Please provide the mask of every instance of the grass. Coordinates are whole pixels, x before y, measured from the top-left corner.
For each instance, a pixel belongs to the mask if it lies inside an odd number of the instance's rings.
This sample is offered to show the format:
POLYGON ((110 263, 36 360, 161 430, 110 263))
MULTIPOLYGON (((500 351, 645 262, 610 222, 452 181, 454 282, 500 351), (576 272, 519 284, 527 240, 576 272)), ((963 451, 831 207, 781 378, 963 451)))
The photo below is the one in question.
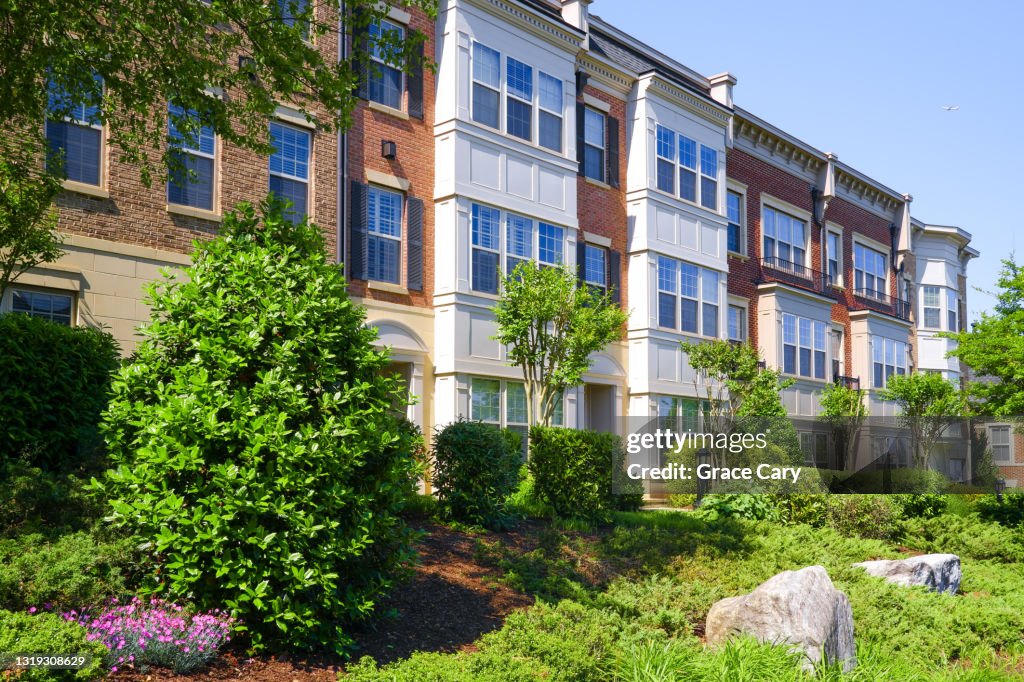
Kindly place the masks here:
POLYGON ((341 677, 356 682, 384 680, 434 680, 444 682, 515 680, 665 682, 676 680, 780 681, 799 680, 969 681, 1020 680, 1024 670, 1024 534, 981 521, 960 508, 931 520, 909 520, 899 543, 845 536, 831 528, 726 519, 706 520, 693 514, 673 511, 617 513, 611 526, 598 529, 577 528, 570 524, 550 525, 539 531, 532 551, 508 548, 495 533, 477 539, 477 556, 495 567, 497 579, 538 598, 534 607, 508 616, 503 628, 480 638, 473 653, 448 654, 420 653, 407 660, 381 667, 365 659, 341 677), (717 650, 706 648, 699 636, 710 605, 725 597, 745 593, 778 572, 816 564, 825 566, 837 587, 848 594, 854 613, 858 666, 845 676, 835 667, 822 666, 811 675, 786 647, 771 646, 740 638, 717 650), (960 552, 964 576, 961 594, 952 596, 892 585, 850 565, 874 558, 897 558, 907 550, 960 552))

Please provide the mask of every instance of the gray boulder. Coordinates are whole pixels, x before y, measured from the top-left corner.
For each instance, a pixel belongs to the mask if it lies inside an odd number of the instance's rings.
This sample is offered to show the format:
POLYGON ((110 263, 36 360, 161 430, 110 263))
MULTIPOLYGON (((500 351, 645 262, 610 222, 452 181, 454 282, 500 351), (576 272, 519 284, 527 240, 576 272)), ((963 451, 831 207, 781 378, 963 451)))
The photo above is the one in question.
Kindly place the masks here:
POLYGON ((900 560, 882 560, 861 562, 853 565, 864 569, 871 575, 884 578, 890 582, 904 586, 921 585, 935 592, 954 594, 959 590, 961 579, 961 569, 959 556, 952 554, 931 554, 900 560))
POLYGON ((707 643, 713 646, 721 644, 734 635, 745 634, 767 643, 788 645, 805 655, 804 669, 810 671, 824 657, 827 663, 840 662, 845 673, 856 666, 852 610, 847 596, 834 586, 823 566, 812 566, 795 571, 787 571, 774 576, 746 595, 724 599, 713 605, 707 617, 705 632, 707 643))

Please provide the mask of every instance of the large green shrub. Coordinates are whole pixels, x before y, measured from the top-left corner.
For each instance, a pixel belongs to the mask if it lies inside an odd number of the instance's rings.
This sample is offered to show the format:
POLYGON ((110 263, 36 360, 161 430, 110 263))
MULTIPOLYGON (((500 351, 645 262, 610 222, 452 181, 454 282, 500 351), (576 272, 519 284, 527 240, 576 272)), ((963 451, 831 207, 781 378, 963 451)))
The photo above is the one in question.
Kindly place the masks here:
POLYGON ((59 609, 78 609, 92 607, 114 596, 123 596, 128 586, 126 578, 137 558, 130 541, 115 539, 103 540, 83 531, 62 536, 52 541, 39 534, 30 534, 11 539, 0 539, 0 609, 23 610, 48 604, 59 609))
MULTIPOLYGON (((40 654, 84 656, 89 662, 79 669, 51 670, 40 668, 23 669, 13 676, 19 681, 76 682, 98 679, 103 675, 103 661, 108 649, 100 642, 87 640, 87 631, 80 625, 66 621, 56 614, 46 613, 35 615, 24 613, 13 613, 0 610, 0 656, 7 654, 40 654)), ((4 675, 0 666, 0 678, 7 679, 4 675)))
POLYGON ((447 425, 435 434, 433 445, 434 469, 433 485, 436 489, 442 514, 449 519, 492 527, 501 527, 507 519, 506 499, 517 485, 521 460, 518 433, 481 422, 460 420, 447 425))
POLYGON ((394 408, 407 400, 397 379, 385 371, 388 355, 374 346, 376 332, 365 324, 365 311, 349 299, 341 269, 328 260, 322 235, 317 227, 284 219, 281 204, 267 203, 260 216, 247 204, 226 215, 220 237, 197 247, 187 280, 158 283, 148 289, 153 316, 133 362, 118 373, 104 429, 114 468, 97 487, 109 496, 113 522, 129 529, 147 546, 148 589, 193 602, 202 611, 227 606, 240 618, 255 647, 327 648, 342 653, 351 642, 346 624, 369 614, 410 556, 410 533, 399 514, 419 474, 417 434, 394 408))
POLYGON ((625 452, 620 438, 614 434, 554 427, 533 427, 530 432, 530 451, 529 470, 533 474, 537 493, 560 516, 594 519, 604 519, 614 510, 637 510, 643 501, 640 482, 627 480, 624 473, 625 452))
POLYGON ((0 536, 38 532, 55 535, 65 532, 87 529, 101 517, 102 508, 98 501, 86 493, 84 480, 72 474, 48 471, 16 461, 9 461, 0 465, 0 536))
POLYGON ((117 344, 109 333, 88 327, 71 327, 21 314, 0 315, 0 450, 0 463, 17 458, 44 469, 66 471, 78 470, 92 459, 100 443, 97 429, 102 411, 106 406, 112 374, 118 363, 119 352, 117 344))
POLYGON ((995 495, 986 495, 979 498, 974 505, 982 519, 999 523, 1005 526, 1012 527, 1024 525, 1024 493, 1015 492, 1003 495, 1001 500, 995 495))
POLYGON ((902 510, 898 504, 885 495, 836 495, 830 497, 828 503, 828 525, 846 537, 890 540, 898 538, 902 532, 900 521, 902 510))

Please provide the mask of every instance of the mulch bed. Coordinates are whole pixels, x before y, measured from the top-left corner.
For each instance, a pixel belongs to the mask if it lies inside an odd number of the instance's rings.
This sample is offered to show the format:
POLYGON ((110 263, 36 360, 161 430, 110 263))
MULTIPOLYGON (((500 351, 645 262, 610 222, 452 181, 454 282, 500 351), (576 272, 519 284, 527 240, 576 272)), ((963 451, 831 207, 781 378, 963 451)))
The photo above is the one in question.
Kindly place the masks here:
MULTIPOLYGON (((501 627, 505 616, 511 611, 531 605, 534 599, 495 581, 498 570, 481 562, 475 555, 474 536, 434 524, 423 524, 424 537, 418 542, 419 561, 409 581, 397 587, 381 606, 382 616, 373 621, 372 628, 352 633, 360 646, 355 658, 367 655, 382 663, 406 658, 415 651, 455 652, 472 650, 474 641, 483 634, 501 627)), ((242 651, 228 651, 204 671, 190 675, 177 675, 168 670, 152 669, 146 672, 119 671, 110 677, 121 682, 189 682, 223 680, 243 680, 249 682, 323 682, 335 680, 344 663, 336 659, 306 659, 299 657, 246 656, 242 651)), ((502 535, 502 542, 524 550, 534 546, 533 527, 528 523, 522 529, 502 535)))

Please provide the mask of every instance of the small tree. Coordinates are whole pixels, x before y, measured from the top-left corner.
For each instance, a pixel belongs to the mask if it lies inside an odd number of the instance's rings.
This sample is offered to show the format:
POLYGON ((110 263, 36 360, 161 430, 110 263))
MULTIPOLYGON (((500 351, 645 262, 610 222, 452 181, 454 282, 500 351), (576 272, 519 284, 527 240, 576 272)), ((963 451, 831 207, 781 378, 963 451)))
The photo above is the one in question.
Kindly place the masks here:
POLYGON ((912 449, 916 468, 927 469, 934 445, 950 425, 968 414, 969 408, 965 394, 956 384, 935 373, 914 373, 907 375, 893 375, 888 378, 887 386, 880 394, 881 399, 897 402, 901 410, 900 421, 910 432, 912 449))
POLYGON ((852 453, 856 450, 860 430, 868 414, 861 390, 851 388, 842 384, 835 383, 827 385, 820 397, 820 417, 832 427, 839 459, 836 467, 844 471, 851 461, 852 453))
POLYGON ((59 177, 31 171, 31 161, 0 156, 0 301, 8 286, 27 270, 40 264, 56 261, 62 253, 62 238, 57 232, 57 213, 52 203, 61 187, 59 177))
POLYGON ((351 645, 348 624, 369 614, 410 554, 409 533, 399 514, 418 474, 419 436, 393 407, 406 401, 398 380, 386 371, 387 353, 373 346, 376 332, 365 324, 365 311, 349 299, 341 270, 327 258, 321 230, 305 222, 295 226, 283 216, 282 204, 264 205, 262 218, 247 204, 226 216, 219 237, 198 247, 186 280, 153 284, 149 288, 152 317, 133 361, 119 372, 105 419, 105 434, 114 468, 97 487, 110 499, 111 521, 130 530, 147 548, 144 565, 148 590, 191 601, 200 609, 231 608, 258 648, 273 644, 303 649, 328 648, 341 654, 351 645))
POLYGON ((523 370, 529 424, 549 425, 559 396, 568 388, 579 385, 590 365, 590 355, 601 350, 618 337, 627 316, 609 292, 599 293, 578 281, 576 274, 568 266, 542 267, 531 261, 520 263, 502 279, 503 295, 495 309, 498 331, 494 338, 507 346, 509 361, 523 370))

